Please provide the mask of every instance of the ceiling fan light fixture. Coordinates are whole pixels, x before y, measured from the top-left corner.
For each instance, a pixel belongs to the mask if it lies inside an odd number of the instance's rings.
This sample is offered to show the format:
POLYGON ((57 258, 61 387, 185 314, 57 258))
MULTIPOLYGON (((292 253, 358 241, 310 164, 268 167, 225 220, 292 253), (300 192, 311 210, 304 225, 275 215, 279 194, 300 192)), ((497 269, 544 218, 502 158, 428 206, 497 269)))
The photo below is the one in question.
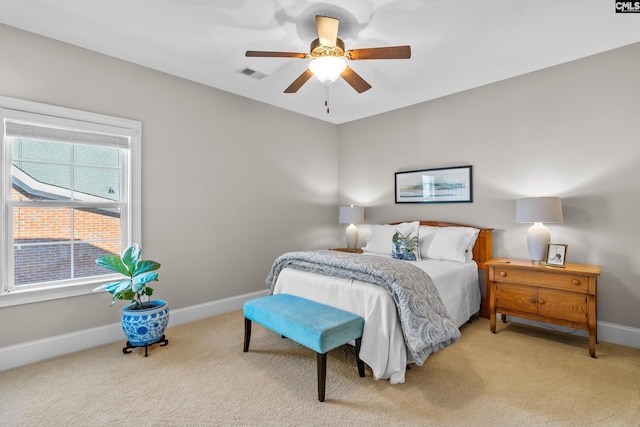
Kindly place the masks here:
POLYGON ((337 80, 346 68, 346 62, 342 58, 334 56, 324 56, 313 59, 308 66, 311 71, 320 81, 326 85, 330 85, 337 80))

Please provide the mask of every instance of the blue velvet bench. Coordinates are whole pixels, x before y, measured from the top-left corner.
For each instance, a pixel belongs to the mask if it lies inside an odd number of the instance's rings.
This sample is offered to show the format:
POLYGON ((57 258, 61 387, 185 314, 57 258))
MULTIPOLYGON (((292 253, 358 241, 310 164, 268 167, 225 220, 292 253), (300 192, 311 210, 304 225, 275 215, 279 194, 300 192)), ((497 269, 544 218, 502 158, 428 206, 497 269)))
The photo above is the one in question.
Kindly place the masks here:
POLYGON ((249 348, 252 320, 257 323, 316 352, 317 356, 317 368, 318 398, 322 403, 325 399, 326 369, 326 356, 327 352, 355 340, 357 366, 360 377, 364 377, 364 363, 358 358, 364 322, 363 318, 354 314, 332 307, 289 294, 276 294, 244 302, 244 322, 245 330, 243 351, 247 352, 249 348))

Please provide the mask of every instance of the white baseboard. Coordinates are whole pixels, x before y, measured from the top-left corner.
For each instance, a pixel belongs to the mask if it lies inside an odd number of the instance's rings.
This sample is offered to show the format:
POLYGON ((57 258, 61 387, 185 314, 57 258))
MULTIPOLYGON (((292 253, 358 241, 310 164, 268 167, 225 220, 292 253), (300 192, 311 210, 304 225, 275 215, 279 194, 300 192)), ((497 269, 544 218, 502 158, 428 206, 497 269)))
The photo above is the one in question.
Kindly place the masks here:
MULTIPOLYGON (((640 329, 620 325, 604 322, 597 322, 597 338, 599 342, 607 342, 635 348, 640 348, 640 329)), ((588 337, 588 332, 583 330, 574 329, 526 319, 509 316, 508 319, 514 322, 572 334, 585 337, 588 337)), ((500 314, 496 318, 501 319, 500 314)))
POLYGON ((602 341, 636 348, 640 348, 640 329, 603 322, 597 322, 598 336, 598 341, 602 341))
MULTIPOLYGON (((6 347, 0 349, 0 371, 79 351, 124 339, 121 323, 115 323, 109 325, 56 336, 6 347)), ((213 316, 241 309, 245 301, 267 295, 266 290, 224 299, 179 309, 170 309, 170 316, 169 327, 191 322, 213 316)))

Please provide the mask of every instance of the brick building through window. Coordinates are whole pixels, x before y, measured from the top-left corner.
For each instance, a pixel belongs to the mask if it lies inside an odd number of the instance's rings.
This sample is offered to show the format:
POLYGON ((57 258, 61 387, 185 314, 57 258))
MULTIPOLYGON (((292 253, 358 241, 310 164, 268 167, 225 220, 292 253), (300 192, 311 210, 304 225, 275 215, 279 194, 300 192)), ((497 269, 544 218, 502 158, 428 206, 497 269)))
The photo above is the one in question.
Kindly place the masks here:
MULTIPOLYGON (((120 219, 118 214, 98 209, 73 209, 58 209, 37 207, 27 208, 18 207, 14 211, 14 286, 45 282, 100 275, 106 271, 95 263, 95 259, 106 254, 117 254, 121 253, 120 242, 120 219), (70 243, 72 216, 74 226, 75 242, 70 243)), ((22 194, 14 186, 11 196, 29 199, 29 195, 22 194)))

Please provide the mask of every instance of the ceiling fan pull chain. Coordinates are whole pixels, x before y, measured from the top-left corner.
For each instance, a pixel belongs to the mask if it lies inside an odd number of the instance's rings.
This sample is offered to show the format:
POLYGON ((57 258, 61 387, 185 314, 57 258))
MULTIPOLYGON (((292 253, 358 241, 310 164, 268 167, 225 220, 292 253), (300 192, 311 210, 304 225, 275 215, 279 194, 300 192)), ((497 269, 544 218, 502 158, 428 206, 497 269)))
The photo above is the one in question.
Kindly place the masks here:
POLYGON ((327 114, 331 113, 330 112, 329 103, 329 85, 325 85, 325 105, 327 114))

